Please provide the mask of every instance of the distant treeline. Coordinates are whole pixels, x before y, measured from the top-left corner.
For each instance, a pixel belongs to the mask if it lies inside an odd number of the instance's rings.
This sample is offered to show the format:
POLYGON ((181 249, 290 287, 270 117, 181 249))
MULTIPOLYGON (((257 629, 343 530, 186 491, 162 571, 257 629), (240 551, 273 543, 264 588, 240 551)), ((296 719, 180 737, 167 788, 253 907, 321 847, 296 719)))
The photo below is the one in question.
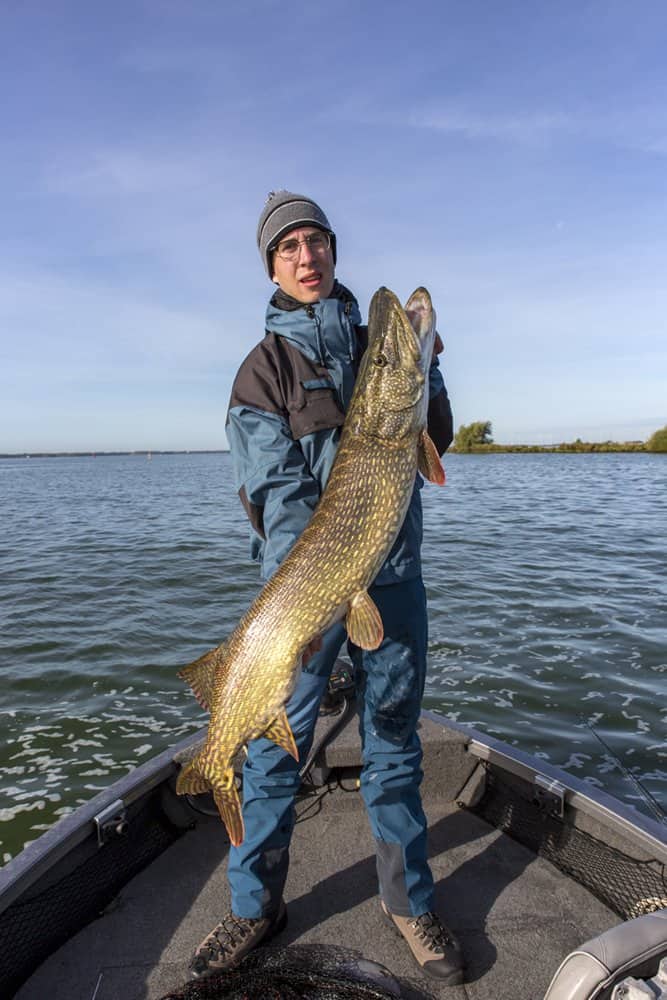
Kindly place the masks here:
MULTIPOLYGON (((576 441, 549 445, 498 444, 493 441, 491 421, 480 421, 461 426, 455 436, 452 451, 460 453, 502 453, 506 452, 529 453, 577 453, 600 452, 638 452, 667 453, 667 425, 654 433, 646 442, 641 441, 619 442, 610 441, 600 442, 586 442, 577 437, 576 441)), ((141 456, 150 458, 157 455, 194 454, 222 454, 229 449, 192 450, 157 450, 78 452, 58 452, 0 453, 0 459, 11 458, 105 457, 127 455, 141 456)))
POLYGON ((638 452, 667 453, 667 425, 657 431, 645 442, 641 441, 619 442, 610 441, 600 442, 586 442, 577 437, 576 441, 543 446, 539 445, 495 444, 492 437, 492 425, 490 421, 479 421, 466 425, 462 425, 456 433, 452 450, 459 453, 500 453, 509 452, 532 453, 578 453, 601 452, 638 452))

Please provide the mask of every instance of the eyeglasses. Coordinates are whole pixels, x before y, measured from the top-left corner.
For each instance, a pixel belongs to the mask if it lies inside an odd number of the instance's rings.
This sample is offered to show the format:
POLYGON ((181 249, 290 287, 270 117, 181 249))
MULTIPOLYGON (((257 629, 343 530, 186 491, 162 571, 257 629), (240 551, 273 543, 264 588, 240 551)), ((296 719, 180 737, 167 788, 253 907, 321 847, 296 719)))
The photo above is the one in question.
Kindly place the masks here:
POLYGON ((318 232, 305 236, 302 240, 292 239, 286 239, 278 244, 275 251, 281 259, 290 262, 294 262, 298 259, 300 252, 300 248, 303 244, 314 254, 318 255, 323 254, 330 248, 331 244, 330 234, 323 232, 318 232))

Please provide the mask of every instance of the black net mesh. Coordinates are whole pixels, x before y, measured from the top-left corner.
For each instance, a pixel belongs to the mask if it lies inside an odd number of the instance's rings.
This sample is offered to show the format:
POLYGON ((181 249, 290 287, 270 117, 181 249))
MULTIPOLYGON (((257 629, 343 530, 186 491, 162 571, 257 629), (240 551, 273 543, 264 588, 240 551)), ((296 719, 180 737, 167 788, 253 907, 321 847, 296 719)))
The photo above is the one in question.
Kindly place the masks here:
POLYGON ((128 811, 129 826, 126 835, 108 842, 101 848, 81 858, 80 862, 39 893, 25 895, 0 915, 0 996, 10 996, 44 959, 101 912, 130 878, 145 867, 177 838, 178 831, 166 823, 153 798, 135 812, 128 811))
POLYGON ((189 983, 165 995, 161 1000, 305 1000, 394 1000, 398 997, 408 1000, 433 1000, 430 994, 404 980, 400 982, 381 966, 366 961, 357 953, 346 949, 319 945, 296 945, 284 948, 259 948, 250 953, 237 968, 189 983))
POLYGON ((487 786, 482 800, 473 810, 493 826, 498 828, 546 859, 583 886, 621 917, 629 919, 667 907, 667 873, 663 863, 635 858, 601 842, 556 816, 542 811, 536 803, 518 788, 509 784, 490 768, 487 774, 487 786))

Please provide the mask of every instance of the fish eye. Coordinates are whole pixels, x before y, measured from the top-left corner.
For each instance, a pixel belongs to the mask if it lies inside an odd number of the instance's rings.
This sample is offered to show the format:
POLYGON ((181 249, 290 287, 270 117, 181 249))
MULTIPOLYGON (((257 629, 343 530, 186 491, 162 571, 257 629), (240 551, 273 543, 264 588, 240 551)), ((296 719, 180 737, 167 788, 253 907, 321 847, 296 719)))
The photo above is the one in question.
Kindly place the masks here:
POLYGON ((373 359, 373 364, 377 367, 381 368, 385 367, 388 363, 388 358, 382 353, 378 353, 373 359))

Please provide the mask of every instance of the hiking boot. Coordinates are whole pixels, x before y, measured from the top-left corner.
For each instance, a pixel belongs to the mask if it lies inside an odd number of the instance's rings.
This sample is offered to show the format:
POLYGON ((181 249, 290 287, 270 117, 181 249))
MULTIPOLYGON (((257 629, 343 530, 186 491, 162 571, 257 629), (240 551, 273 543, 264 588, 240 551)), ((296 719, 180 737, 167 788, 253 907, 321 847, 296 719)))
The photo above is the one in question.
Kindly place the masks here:
POLYGON ((434 912, 428 912, 417 917, 402 917, 389 912, 384 901, 380 901, 382 909, 387 918, 407 942, 417 962, 421 967, 424 973, 446 985, 457 985, 463 982, 464 963, 460 944, 452 933, 434 912))
POLYGON ((272 916, 253 919, 239 917, 230 912, 207 936, 196 949, 189 966, 190 975, 194 978, 202 978, 211 974, 230 969, 238 965, 246 954, 259 945, 269 940, 283 930, 287 923, 287 915, 284 903, 282 899, 278 911, 272 916))

